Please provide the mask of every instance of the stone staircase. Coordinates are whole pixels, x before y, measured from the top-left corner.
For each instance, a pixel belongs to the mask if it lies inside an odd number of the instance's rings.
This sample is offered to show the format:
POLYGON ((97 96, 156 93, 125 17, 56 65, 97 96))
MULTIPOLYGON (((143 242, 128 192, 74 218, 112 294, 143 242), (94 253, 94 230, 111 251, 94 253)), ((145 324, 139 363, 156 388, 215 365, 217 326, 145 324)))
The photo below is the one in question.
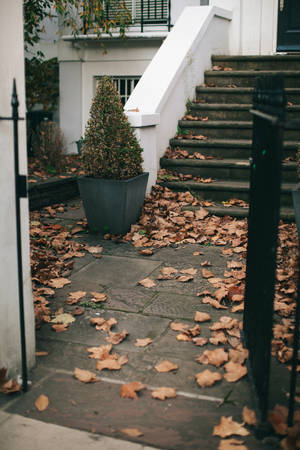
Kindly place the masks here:
MULTIPOLYGON (((174 190, 188 190, 201 199, 215 203, 209 208, 214 214, 221 215, 227 214, 243 218, 248 212, 248 208, 236 206, 229 207, 227 202, 234 198, 245 202, 249 201, 249 180, 250 176, 249 160, 252 142, 252 117, 249 111, 251 109, 254 80, 256 76, 279 72, 284 74, 287 100, 287 119, 300 119, 300 55, 274 55, 270 56, 212 56, 212 70, 205 72, 205 84, 196 88, 196 99, 188 104, 186 116, 178 122, 178 132, 175 138, 170 140, 170 147, 161 161, 161 168, 165 169, 160 178, 160 184, 174 190)), ((297 182, 297 166, 296 161, 297 145, 300 141, 300 129, 285 130, 281 198, 281 216, 286 219, 293 219, 293 213, 291 191, 297 182)), ((243 202, 231 201, 234 206, 243 202)))

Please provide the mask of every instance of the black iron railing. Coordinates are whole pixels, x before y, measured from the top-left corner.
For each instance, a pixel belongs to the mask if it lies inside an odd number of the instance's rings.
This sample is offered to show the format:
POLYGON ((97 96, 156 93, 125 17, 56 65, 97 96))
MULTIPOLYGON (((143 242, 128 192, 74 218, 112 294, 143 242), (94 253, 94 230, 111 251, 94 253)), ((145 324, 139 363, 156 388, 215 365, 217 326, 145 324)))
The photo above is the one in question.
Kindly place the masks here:
POLYGON ((13 88, 11 100, 12 113, 12 117, 0 117, 0 120, 7 120, 13 122, 14 154, 15 189, 15 200, 16 222, 16 237, 17 255, 18 277, 19 312, 21 349, 22 365, 22 386, 23 392, 26 392, 28 388, 27 365, 26 346, 25 320, 24 309, 23 275, 22 258, 21 220, 20 199, 27 197, 27 176, 19 174, 19 161, 18 126, 18 122, 25 119, 19 117, 18 109, 19 105, 15 78, 13 84, 13 88))
MULTIPOLYGON (((145 32, 145 27, 151 28, 157 26, 166 26, 169 32, 171 28, 171 0, 126 0, 122 3, 124 4, 130 17, 126 26, 135 26, 139 27, 141 32, 145 32)), ((109 20, 115 20, 122 12, 120 4, 120 0, 103 0, 103 5, 106 17, 109 20)), ((88 27, 85 22, 83 25, 84 32, 88 33, 88 27)))
MULTIPOLYGON (((275 288, 276 255, 280 209, 281 166, 282 162, 283 134, 285 128, 300 128, 299 120, 285 122, 285 112, 286 100, 284 90, 284 81, 281 75, 257 77, 254 91, 253 104, 253 135, 252 154, 250 160, 251 173, 250 184, 250 202, 248 224, 248 238, 244 317, 243 322, 243 338, 245 346, 249 349, 249 359, 248 366, 250 378, 253 384, 258 402, 261 426, 266 423, 268 412, 270 374, 271 344, 273 333, 273 308, 275 288)), ((288 425, 292 427, 294 414, 296 383, 296 373, 298 361, 298 350, 300 310, 300 278, 298 284, 298 294, 295 317, 294 342, 290 387, 288 425)))

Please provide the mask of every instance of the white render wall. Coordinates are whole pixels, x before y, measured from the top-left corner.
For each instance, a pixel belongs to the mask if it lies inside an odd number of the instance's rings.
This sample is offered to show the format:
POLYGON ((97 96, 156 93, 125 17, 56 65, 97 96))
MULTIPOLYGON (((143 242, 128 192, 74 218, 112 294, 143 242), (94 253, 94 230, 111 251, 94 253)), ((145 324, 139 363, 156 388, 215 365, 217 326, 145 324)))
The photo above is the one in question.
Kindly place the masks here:
POLYGON ((230 28, 230 54, 235 55, 266 55, 276 53, 277 36, 278 0, 210 0, 209 4, 233 10, 233 16, 230 28))
POLYGON ((211 54, 228 54, 228 40, 229 26, 232 15, 230 11, 212 6, 186 7, 173 29, 151 62, 126 104, 125 109, 132 125, 135 129, 141 145, 144 150, 144 169, 150 173, 147 187, 148 193, 156 181, 160 158, 167 149, 170 137, 175 135, 178 121, 185 113, 187 100, 193 100, 195 93, 195 87, 204 81, 204 71, 211 67, 211 54), (153 135, 150 142, 149 134, 153 135))
MULTIPOLYGON (((5 367, 9 370, 9 374, 13 376, 20 374, 21 358, 19 322, 18 285, 15 208, 14 166, 13 151, 13 126, 11 121, 0 121, 0 190, 1 194, 0 207, 0 247, 1 251, 0 266, 0 368, 5 367)), ((0 116, 11 116, 11 97, 13 78, 16 78, 20 106, 19 110, 20 118, 25 116, 24 54, 23 45, 23 0, 0 0, 0 30, 1 54, 0 77, 1 81, 0 98, 0 116), (13 29, 13 39, 8 39, 11 33, 13 29)), ((21 211, 22 221, 22 239, 23 261, 24 291, 28 364, 30 368, 34 363, 35 344, 34 339, 34 321, 30 269, 29 254, 28 203, 27 199, 22 199, 21 211)), ((25 174, 27 170, 26 151, 26 134, 25 121, 19 121, 19 129, 20 173, 25 174)))
POLYGON ((69 153, 76 153, 76 146, 75 142, 84 132, 89 115, 90 108, 95 89, 95 77, 103 75, 116 76, 141 76, 156 53, 161 44, 162 39, 134 40, 129 39, 126 41, 109 41, 105 42, 106 54, 96 41, 82 42, 59 42, 59 49, 60 73, 60 125, 66 139, 69 153))

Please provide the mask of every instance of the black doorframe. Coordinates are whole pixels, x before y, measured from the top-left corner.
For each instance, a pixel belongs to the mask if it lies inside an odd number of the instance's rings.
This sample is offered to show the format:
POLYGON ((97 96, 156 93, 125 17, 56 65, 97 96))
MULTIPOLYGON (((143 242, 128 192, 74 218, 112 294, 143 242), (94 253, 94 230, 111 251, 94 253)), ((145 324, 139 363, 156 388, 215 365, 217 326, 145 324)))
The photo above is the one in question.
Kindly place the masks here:
POLYGON ((300 0, 278 0, 278 9, 277 32, 277 52, 300 52, 300 0))

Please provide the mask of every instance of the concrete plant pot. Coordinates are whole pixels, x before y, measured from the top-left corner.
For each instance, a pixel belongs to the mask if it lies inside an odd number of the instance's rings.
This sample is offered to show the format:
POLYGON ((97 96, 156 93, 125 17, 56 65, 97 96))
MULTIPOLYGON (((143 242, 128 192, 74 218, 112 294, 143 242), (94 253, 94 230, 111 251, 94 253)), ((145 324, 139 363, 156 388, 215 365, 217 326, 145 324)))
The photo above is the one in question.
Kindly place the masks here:
POLYGON ((96 232, 118 234, 126 234, 130 229, 131 225, 137 221, 140 215, 145 196, 146 189, 149 173, 143 173, 142 175, 125 180, 118 180, 95 178, 84 176, 78 177, 78 181, 79 189, 90 230, 96 232))

